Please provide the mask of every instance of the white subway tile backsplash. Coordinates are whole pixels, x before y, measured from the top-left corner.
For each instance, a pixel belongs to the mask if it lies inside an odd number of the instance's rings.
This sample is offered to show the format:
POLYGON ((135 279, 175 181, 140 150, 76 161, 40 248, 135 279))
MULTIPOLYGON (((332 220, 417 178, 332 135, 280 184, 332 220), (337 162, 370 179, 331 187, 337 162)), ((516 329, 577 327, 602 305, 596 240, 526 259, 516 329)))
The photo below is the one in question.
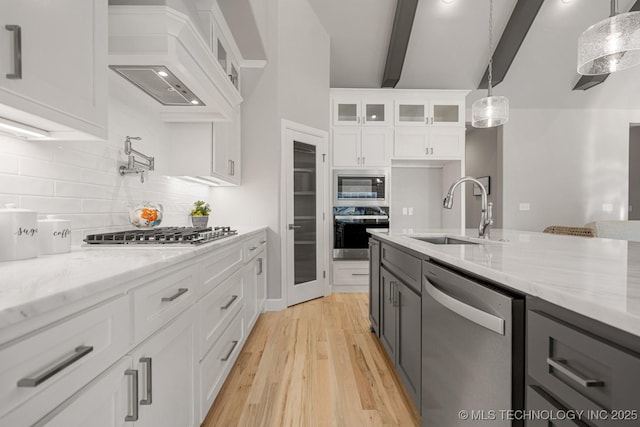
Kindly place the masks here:
POLYGON ((6 203, 15 203, 21 207, 34 210, 43 215, 52 214, 72 221, 72 244, 81 244, 86 235, 111 231, 120 231, 133 228, 128 218, 129 206, 144 201, 148 201, 162 204, 164 209, 162 226, 190 226, 188 214, 195 200, 209 200, 210 191, 208 187, 162 176, 157 171, 145 173, 145 182, 141 184, 139 175, 119 176, 118 166, 126 161, 123 146, 125 135, 142 136, 143 140, 135 148, 151 156, 156 156, 159 163, 169 160, 162 158, 162 145, 164 141, 164 123, 153 112, 139 111, 129 106, 128 102, 111 97, 110 102, 109 141, 27 141, 0 135, 0 208, 6 203))
POLYGON ((4 174, 0 176, 0 193, 32 195, 53 196, 53 181, 49 179, 44 179, 20 176, 16 175, 4 174))
POLYGON ((118 185, 118 184, 122 178, 119 174, 117 174, 90 169, 82 169, 82 177, 81 181, 85 183, 103 185, 112 187, 118 185))
POLYGON ((65 197, 88 198, 105 198, 105 187, 96 185, 62 181, 55 181, 55 193, 56 197, 65 197))
POLYGON ((67 165, 63 165, 46 160, 42 160, 34 158, 22 157, 19 162, 19 175, 73 181, 82 181, 82 171, 79 167, 75 167, 67 165))
POLYGON ((40 215, 55 214, 76 214, 81 213, 81 200, 72 198, 52 197, 44 197, 22 196, 21 195, 19 203, 20 207, 37 211, 40 215))
POLYGON ((17 174, 18 170, 18 156, 14 154, 0 154, 0 173, 17 174))

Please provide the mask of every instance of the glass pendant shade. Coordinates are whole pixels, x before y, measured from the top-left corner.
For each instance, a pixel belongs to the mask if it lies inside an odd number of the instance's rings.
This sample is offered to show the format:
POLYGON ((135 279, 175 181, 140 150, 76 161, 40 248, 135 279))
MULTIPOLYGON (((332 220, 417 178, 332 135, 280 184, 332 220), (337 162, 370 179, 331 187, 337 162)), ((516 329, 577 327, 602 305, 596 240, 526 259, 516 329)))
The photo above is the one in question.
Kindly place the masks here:
POLYGON ((640 64, 640 12, 630 12, 616 15, 598 22, 584 31, 578 40, 578 53, 577 70, 580 75, 597 75, 606 74, 626 69, 640 64))
POLYGON ((499 126, 505 124, 509 119, 509 102, 507 98, 503 96, 488 96, 475 101, 472 106, 472 126, 478 128, 487 128, 499 126))

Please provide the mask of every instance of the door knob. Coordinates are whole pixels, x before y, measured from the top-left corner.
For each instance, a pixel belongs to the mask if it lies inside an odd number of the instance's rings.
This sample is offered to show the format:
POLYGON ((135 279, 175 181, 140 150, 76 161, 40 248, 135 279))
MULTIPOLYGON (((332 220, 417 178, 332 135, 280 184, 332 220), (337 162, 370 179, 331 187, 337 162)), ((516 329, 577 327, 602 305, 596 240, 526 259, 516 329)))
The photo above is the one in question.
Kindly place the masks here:
POLYGON ((300 226, 292 224, 288 224, 288 229, 290 230, 302 228, 302 226, 300 226))

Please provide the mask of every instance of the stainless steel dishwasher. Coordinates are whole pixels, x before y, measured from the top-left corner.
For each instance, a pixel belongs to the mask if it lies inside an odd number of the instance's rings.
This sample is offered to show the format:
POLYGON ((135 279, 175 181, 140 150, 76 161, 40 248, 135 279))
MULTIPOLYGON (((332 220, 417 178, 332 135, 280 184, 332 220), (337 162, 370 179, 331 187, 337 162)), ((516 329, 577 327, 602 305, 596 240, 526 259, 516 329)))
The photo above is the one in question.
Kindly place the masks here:
POLYGON ((469 277, 452 269, 424 260, 422 270, 422 423, 422 427, 522 426, 522 413, 514 412, 524 409, 524 297, 511 294, 492 285, 469 277))

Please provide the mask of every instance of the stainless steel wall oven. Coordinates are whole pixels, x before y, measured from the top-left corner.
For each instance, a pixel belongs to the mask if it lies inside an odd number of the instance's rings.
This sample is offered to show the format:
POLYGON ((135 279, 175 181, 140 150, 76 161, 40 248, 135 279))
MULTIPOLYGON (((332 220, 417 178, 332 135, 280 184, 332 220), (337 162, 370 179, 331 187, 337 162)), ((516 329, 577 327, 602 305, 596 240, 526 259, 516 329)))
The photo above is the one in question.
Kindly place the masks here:
POLYGON ((369 252, 368 249, 368 242, 369 236, 366 231, 367 228, 388 228, 389 224, 388 207, 334 207, 334 241, 333 258, 343 260, 367 260, 369 252))

